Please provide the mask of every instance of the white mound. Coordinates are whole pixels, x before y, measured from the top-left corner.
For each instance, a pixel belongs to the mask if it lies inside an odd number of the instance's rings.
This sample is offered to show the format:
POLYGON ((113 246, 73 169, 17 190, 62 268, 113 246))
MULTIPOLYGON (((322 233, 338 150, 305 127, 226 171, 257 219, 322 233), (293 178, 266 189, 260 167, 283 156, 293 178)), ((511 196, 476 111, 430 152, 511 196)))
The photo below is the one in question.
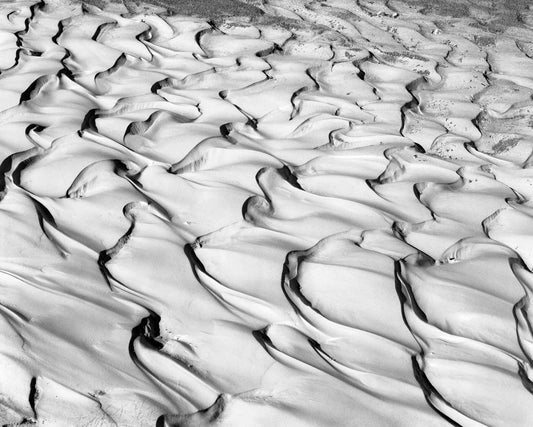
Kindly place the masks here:
MULTIPOLYGON (((0 422, 5 426, 533 426, 533 9, 518 4, 511 20, 505 5, 497 4, 504 20, 494 20, 493 5, 412 1, 270 0, 249 2, 262 11, 263 16, 211 19, 180 14, 151 13, 146 5, 83 5, 55 0, 2 1, 0 4, 0 422)), ((164 12, 164 0, 152 12, 164 12)))

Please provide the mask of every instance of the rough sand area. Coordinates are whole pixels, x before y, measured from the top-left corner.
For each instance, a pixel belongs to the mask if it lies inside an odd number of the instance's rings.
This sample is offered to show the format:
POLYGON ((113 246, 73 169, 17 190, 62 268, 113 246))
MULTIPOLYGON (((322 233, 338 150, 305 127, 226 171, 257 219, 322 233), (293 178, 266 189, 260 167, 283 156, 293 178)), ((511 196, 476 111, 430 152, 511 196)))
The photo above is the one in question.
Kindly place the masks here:
POLYGON ((274 0, 241 3, 261 11, 243 18, 193 17, 144 4, 21 0, 0 2, 0 368, 0 422, 7 426, 293 426, 533 426, 533 306, 533 11, 518 1, 506 10, 504 2, 458 3, 458 9, 414 1, 274 0))

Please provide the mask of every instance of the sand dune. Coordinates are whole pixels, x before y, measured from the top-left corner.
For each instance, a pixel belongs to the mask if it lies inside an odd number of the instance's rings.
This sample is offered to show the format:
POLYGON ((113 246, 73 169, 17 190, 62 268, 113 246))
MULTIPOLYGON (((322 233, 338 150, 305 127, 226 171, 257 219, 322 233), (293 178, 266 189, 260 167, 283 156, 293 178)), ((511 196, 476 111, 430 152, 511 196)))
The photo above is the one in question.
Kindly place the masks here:
POLYGON ((177 4, 169 15, 164 1, 148 4, 30 0, 0 2, 0 154, 1 160, 0 243, 0 361, 5 379, 0 382, 0 419, 4 425, 103 426, 441 426, 527 426, 532 424, 533 298, 532 122, 533 104, 533 9, 520 5, 496 19, 488 4, 457 3, 455 7, 413 1, 273 0, 240 4, 235 11, 255 11, 253 16, 210 18, 177 4))

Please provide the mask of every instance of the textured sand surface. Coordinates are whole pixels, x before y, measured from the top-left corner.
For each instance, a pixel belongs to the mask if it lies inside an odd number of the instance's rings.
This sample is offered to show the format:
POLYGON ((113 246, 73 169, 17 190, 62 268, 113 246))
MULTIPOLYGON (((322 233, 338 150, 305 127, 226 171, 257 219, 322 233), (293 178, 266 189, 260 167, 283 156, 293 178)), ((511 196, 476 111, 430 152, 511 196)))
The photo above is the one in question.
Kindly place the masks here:
POLYGON ((533 426, 533 306, 533 11, 522 3, 448 3, 407 1, 289 0, 250 1, 238 7, 258 9, 257 15, 236 18, 204 17, 213 13, 199 8, 198 17, 166 11, 165 2, 144 3, 0 1, 0 335, 0 422, 7 426, 275 426, 533 426))

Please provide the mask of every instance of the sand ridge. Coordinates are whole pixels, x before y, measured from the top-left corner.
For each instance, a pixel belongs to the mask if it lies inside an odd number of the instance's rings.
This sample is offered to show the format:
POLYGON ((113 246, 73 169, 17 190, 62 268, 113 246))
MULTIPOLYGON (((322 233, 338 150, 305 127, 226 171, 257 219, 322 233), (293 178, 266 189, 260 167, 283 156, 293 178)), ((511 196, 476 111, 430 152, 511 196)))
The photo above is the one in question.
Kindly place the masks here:
POLYGON ((522 6, 511 26, 490 25, 485 3, 469 7, 469 16, 418 7, 410 2, 269 0, 258 4, 260 18, 213 19, 117 6, 29 0, 0 3, 0 151, 1 163, 0 326, 3 338, 0 354, 6 377, 0 385, 0 419, 5 425, 110 426, 291 425, 395 426, 460 425, 526 426, 532 424, 530 299, 533 291, 532 210, 531 144, 533 11, 522 6))

